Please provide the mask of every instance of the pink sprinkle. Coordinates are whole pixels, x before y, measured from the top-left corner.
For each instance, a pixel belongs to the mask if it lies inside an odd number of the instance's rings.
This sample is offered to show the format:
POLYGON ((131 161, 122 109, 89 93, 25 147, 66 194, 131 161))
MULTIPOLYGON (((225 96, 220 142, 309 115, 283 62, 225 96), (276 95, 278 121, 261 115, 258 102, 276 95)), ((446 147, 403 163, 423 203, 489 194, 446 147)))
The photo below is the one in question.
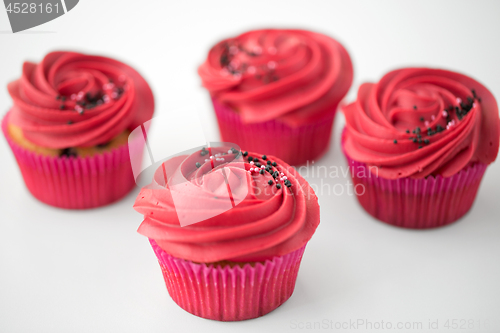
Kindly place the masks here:
POLYGON ((254 46, 253 51, 254 54, 259 55, 262 53, 262 48, 259 46, 254 46))
POLYGON ((276 47, 271 46, 271 47, 268 48, 268 50, 269 54, 274 55, 278 52, 277 51, 276 47))
POLYGON ((108 95, 104 95, 103 98, 103 99, 105 103, 109 103, 111 100, 109 96, 108 95))
POLYGON ((238 53, 239 51, 238 47, 234 46, 231 46, 229 49, 230 54, 233 54, 234 55, 238 53))
POLYGON ((276 68, 277 64, 275 61, 269 61, 267 65, 269 69, 273 70, 274 69, 276 68))
POLYGON ((462 101, 462 99, 458 97, 457 96, 456 100, 459 105, 462 101))
POLYGON ((249 164, 254 165, 254 162, 252 161, 249 162, 251 163, 249 164))
POLYGON ((118 97, 118 93, 117 92, 113 92, 111 95, 111 98, 116 99, 118 97))
POLYGON ((446 118, 448 116, 448 112, 445 110, 443 110, 442 113, 443 118, 446 118))
POLYGON ((263 165, 261 165, 261 169, 265 169, 265 166, 263 165))
POLYGON ((103 90, 106 90, 114 88, 114 84, 112 83, 108 83, 104 85, 103 86, 103 90))
POLYGON ((228 154, 232 154, 232 150, 228 150, 228 154))
POLYGON ((213 158, 213 156, 210 156, 210 160, 214 159, 213 158))
POLYGON ((238 67, 240 63, 238 60, 235 59, 231 61, 229 65, 231 67, 234 69, 238 68, 238 67))
POLYGON ((433 120, 435 120, 435 116, 433 115, 431 116, 431 120, 435 121, 433 120))
POLYGON ((76 111, 80 114, 82 114, 84 110, 80 105, 76 105, 75 108, 76 111))
POLYGON ((286 180, 287 178, 287 176, 283 176, 283 180, 286 180))
POLYGON ((284 176, 284 173, 282 172, 279 174, 282 176, 284 176))
POLYGON ((70 98, 71 100, 75 100, 76 98, 76 94, 71 94, 70 98))
POLYGON ((424 123, 427 128, 429 125, 429 121, 425 121, 424 123))
POLYGON ((476 103, 473 103, 472 106, 474 109, 476 107, 476 103))
POLYGON ((250 74, 255 74, 256 70, 255 66, 250 66, 247 68, 247 72, 250 74))

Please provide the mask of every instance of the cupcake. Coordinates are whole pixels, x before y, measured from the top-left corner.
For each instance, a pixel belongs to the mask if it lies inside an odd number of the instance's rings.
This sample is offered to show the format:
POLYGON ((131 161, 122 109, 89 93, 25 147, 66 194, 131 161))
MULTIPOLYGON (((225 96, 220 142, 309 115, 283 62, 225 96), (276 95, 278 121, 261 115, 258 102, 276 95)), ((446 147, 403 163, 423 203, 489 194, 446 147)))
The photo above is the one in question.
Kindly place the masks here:
POLYGON ((360 86, 357 100, 343 109, 346 120, 346 126, 343 133, 342 146, 349 165, 358 200, 365 210, 377 219, 392 225, 408 228, 431 228, 446 225, 459 219, 471 208, 487 165, 495 161, 499 148, 500 126, 498 106, 492 93, 480 83, 465 75, 445 70, 422 68, 405 68, 390 72, 376 84, 366 83, 360 86))
POLYGON ((265 315, 282 304, 292 295, 299 267, 306 244, 310 239, 319 223, 319 207, 316 195, 306 181, 292 168, 277 158, 220 147, 200 150, 188 155, 175 157, 163 163, 158 169, 151 184, 143 188, 137 198, 134 208, 145 217, 137 232, 148 237, 158 259, 169 294, 180 307, 196 316, 221 321, 233 321, 250 319, 265 315), (208 151, 215 158, 209 158, 208 151))
MULTIPOLYGON (((151 89, 139 73, 129 66, 114 59, 71 52, 54 52, 46 55, 39 64, 25 62, 19 79, 8 84, 8 90, 14 104, 2 120, 2 129, 16 159, 27 187, 34 197, 47 204, 60 208, 83 209, 105 205, 122 198, 135 186, 131 163, 141 163, 129 159, 128 135, 132 129, 151 119, 154 108, 154 101, 151 89)), ((142 142, 130 142, 130 149, 142 149, 142 142)))
POLYGON ((353 72, 350 57, 342 45, 335 40, 322 34, 300 30, 285 30, 267 29, 247 32, 237 37, 224 40, 212 47, 205 62, 198 69, 203 85, 210 93, 220 130, 222 141, 235 143, 247 150, 268 152, 293 165, 298 165, 319 158, 328 148, 334 118, 338 104, 348 91, 352 82, 353 72))

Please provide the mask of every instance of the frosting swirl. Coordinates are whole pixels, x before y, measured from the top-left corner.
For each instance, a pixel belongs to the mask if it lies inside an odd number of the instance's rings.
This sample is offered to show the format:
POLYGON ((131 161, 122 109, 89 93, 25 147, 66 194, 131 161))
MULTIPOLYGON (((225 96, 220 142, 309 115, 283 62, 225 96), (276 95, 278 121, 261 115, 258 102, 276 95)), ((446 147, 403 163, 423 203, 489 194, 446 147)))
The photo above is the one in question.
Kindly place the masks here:
POLYGON ((381 177, 391 179, 409 177, 418 179, 431 175, 452 176, 469 164, 478 162, 488 164, 495 160, 498 152, 500 136, 499 131, 500 123, 497 102, 489 90, 472 78, 454 72, 436 69, 422 68, 404 68, 387 73, 377 84, 367 83, 360 86, 357 100, 343 108, 346 119, 346 128, 344 134, 344 150, 354 160, 379 167, 378 172, 381 177))
MULTIPOLYGON (((203 152, 198 151, 192 154, 176 157, 165 162, 158 169, 151 184, 142 189, 133 208, 144 215, 144 220, 137 231, 143 235, 155 240, 164 251, 176 257, 197 262, 211 263, 223 260, 240 261, 260 261, 276 256, 284 255, 304 246, 312 236, 319 222, 319 207, 316 196, 306 181, 292 168, 280 160, 271 156, 265 160, 255 154, 248 154, 244 162, 235 160, 229 161, 204 160, 203 152), (180 227, 179 218, 187 215, 212 217, 184 227, 180 227), (236 202, 232 209, 219 213, 228 201, 228 183, 236 202), (267 167, 267 171, 260 172, 255 169, 261 163, 267 167), (266 164, 267 160, 275 162, 277 166, 266 164), (170 175, 165 187, 165 173, 170 175), (260 162, 250 161, 254 158, 259 158, 260 162), (184 186, 174 187, 176 183, 184 186), (284 181, 279 179, 287 177, 284 181)), ((212 154, 216 154, 217 150, 212 149, 212 154)))
POLYGON ((71 52, 54 52, 46 55, 39 64, 24 62, 21 78, 8 84, 8 91, 14 102, 9 118, 11 123, 21 128, 25 137, 30 141, 42 147, 59 149, 69 147, 86 147, 95 146, 109 141, 125 130, 134 128, 151 118, 154 110, 154 101, 151 89, 139 73, 129 66, 113 59, 71 52))
POLYGON ((224 40, 218 43, 209 51, 207 59, 198 69, 204 87, 208 89, 211 95, 240 113, 243 121, 249 123, 262 122, 277 118, 293 126, 298 126, 319 118, 335 110, 338 104, 347 92, 352 82, 353 72, 350 57, 342 45, 335 40, 322 34, 301 30, 283 30, 267 29, 247 32, 237 37, 224 40))

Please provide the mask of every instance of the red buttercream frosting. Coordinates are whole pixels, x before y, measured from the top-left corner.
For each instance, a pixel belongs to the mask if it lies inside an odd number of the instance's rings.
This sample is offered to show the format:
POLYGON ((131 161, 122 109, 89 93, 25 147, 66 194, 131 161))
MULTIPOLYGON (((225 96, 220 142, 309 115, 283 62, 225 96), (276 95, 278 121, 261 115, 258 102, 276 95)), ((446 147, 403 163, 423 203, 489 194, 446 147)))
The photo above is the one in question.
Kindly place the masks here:
POLYGON ((418 179, 431 175, 452 176, 472 162, 488 164, 495 160, 499 150, 500 132, 500 125, 498 105, 492 93, 481 84, 471 78, 461 74, 444 70, 424 68, 406 68, 393 71, 385 75, 377 84, 365 83, 359 88, 357 100, 344 108, 346 127, 344 134, 344 151, 354 160, 378 167, 378 175, 384 178, 391 179, 409 177, 418 179))
MULTIPOLYGON (((190 155, 175 157, 165 162, 157 171, 151 184, 142 189, 133 207, 145 217, 137 232, 155 240, 164 251, 176 257, 197 262, 209 263, 223 260, 238 261, 260 261, 292 252, 304 246, 312 236, 320 220, 318 200, 313 190, 308 184, 295 170, 279 159, 269 155, 268 159, 278 164, 270 171, 279 173, 278 179, 279 187, 270 172, 251 172, 250 169, 256 167, 246 157, 244 162, 229 161, 212 163, 216 160, 205 161, 198 151, 190 155), (201 217, 201 221, 181 228, 178 217, 186 214, 195 217, 201 217), (231 189, 231 195, 237 198, 235 207, 225 211, 228 201, 228 183, 231 189), (287 187, 284 181, 279 179, 285 175, 292 186, 287 187), (166 188, 164 174, 169 174, 166 188), (214 216, 203 221, 203 216, 214 216), (202 164, 198 169, 196 162, 202 164), (184 185, 175 187, 175 183, 184 185)), ((247 156, 258 157, 263 165, 268 165, 257 155, 251 153, 247 156)))
POLYGON ((151 89, 139 73, 128 65, 106 57, 88 55, 72 52, 54 52, 46 55, 39 64, 24 62, 21 78, 8 84, 8 90, 14 102, 9 118, 11 123, 20 127, 28 140, 40 146, 57 149, 69 147, 88 147, 108 142, 126 129, 133 129, 151 118, 154 110, 154 101, 151 89))
POLYGON ((204 87, 208 89, 211 95, 219 101, 230 106, 240 114, 244 122, 251 123, 268 121, 276 118, 292 126, 298 126, 315 120, 336 109, 338 104, 348 91, 352 82, 353 72, 350 57, 342 45, 335 40, 322 34, 300 30, 283 30, 267 29, 247 32, 237 37, 224 40, 215 45, 209 52, 206 61, 197 69, 204 87))

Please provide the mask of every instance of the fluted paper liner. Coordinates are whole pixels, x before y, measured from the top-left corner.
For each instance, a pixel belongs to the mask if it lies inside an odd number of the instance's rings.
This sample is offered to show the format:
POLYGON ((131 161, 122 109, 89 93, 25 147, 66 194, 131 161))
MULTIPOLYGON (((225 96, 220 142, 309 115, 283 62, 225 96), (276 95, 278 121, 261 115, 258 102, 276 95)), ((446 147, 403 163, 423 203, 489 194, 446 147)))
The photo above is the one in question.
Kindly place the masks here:
POLYGON ((262 316, 272 311, 282 304, 292 295, 305 246, 295 251, 280 257, 275 257, 262 263, 251 264, 247 262, 242 268, 238 265, 232 267, 210 264, 196 263, 171 256, 161 249, 154 240, 150 239, 151 244, 159 262, 168 291, 173 300, 183 309, 199 317, 222 321, 236 321, 250 319, 262 316))
POLYGON ((27 187, 34 197, 51 206, 70 209, 83 209, 101 206, 111 203, 121 198, 131 191, 135 184, 129 156, 129 149, 127 144, 105 153, 83 158, 79 157, 58 157, 44 156, 21 147, 10 138, 7 129, 7 113, 2 122, 2 130, 16 159, 27 187))
POLYGON ((448 178, 429 176, 423 179, 404 178, 391 180, 380 177, 372 173, 366 165, 351 159, 343 148, 344 155, 347 159, 354 186, 358 186, 356 196, 362 207, 372 216, 386 223, 399 227, 421 229, 439 227, 455 222, 468 212, 473 204, 483 176, 487 167, 486 164, 477 163, 467 166, 454 175, 448 178))
POLYGON ((222 104, 213 98, 212 100, 214 108, 218 121, 222 141, 237 143, 242 149, 250 151, 256 151, 275 156, 292 165, 297 165, 304 164, 308 161, 312 161, 322 156, 328 149, 332 128, 336 110, 334 110, 327 116, 315 122, 295 128, 293 128, 284 123, 274 120, 258 123, 244 124, 237 112, 222 104))

